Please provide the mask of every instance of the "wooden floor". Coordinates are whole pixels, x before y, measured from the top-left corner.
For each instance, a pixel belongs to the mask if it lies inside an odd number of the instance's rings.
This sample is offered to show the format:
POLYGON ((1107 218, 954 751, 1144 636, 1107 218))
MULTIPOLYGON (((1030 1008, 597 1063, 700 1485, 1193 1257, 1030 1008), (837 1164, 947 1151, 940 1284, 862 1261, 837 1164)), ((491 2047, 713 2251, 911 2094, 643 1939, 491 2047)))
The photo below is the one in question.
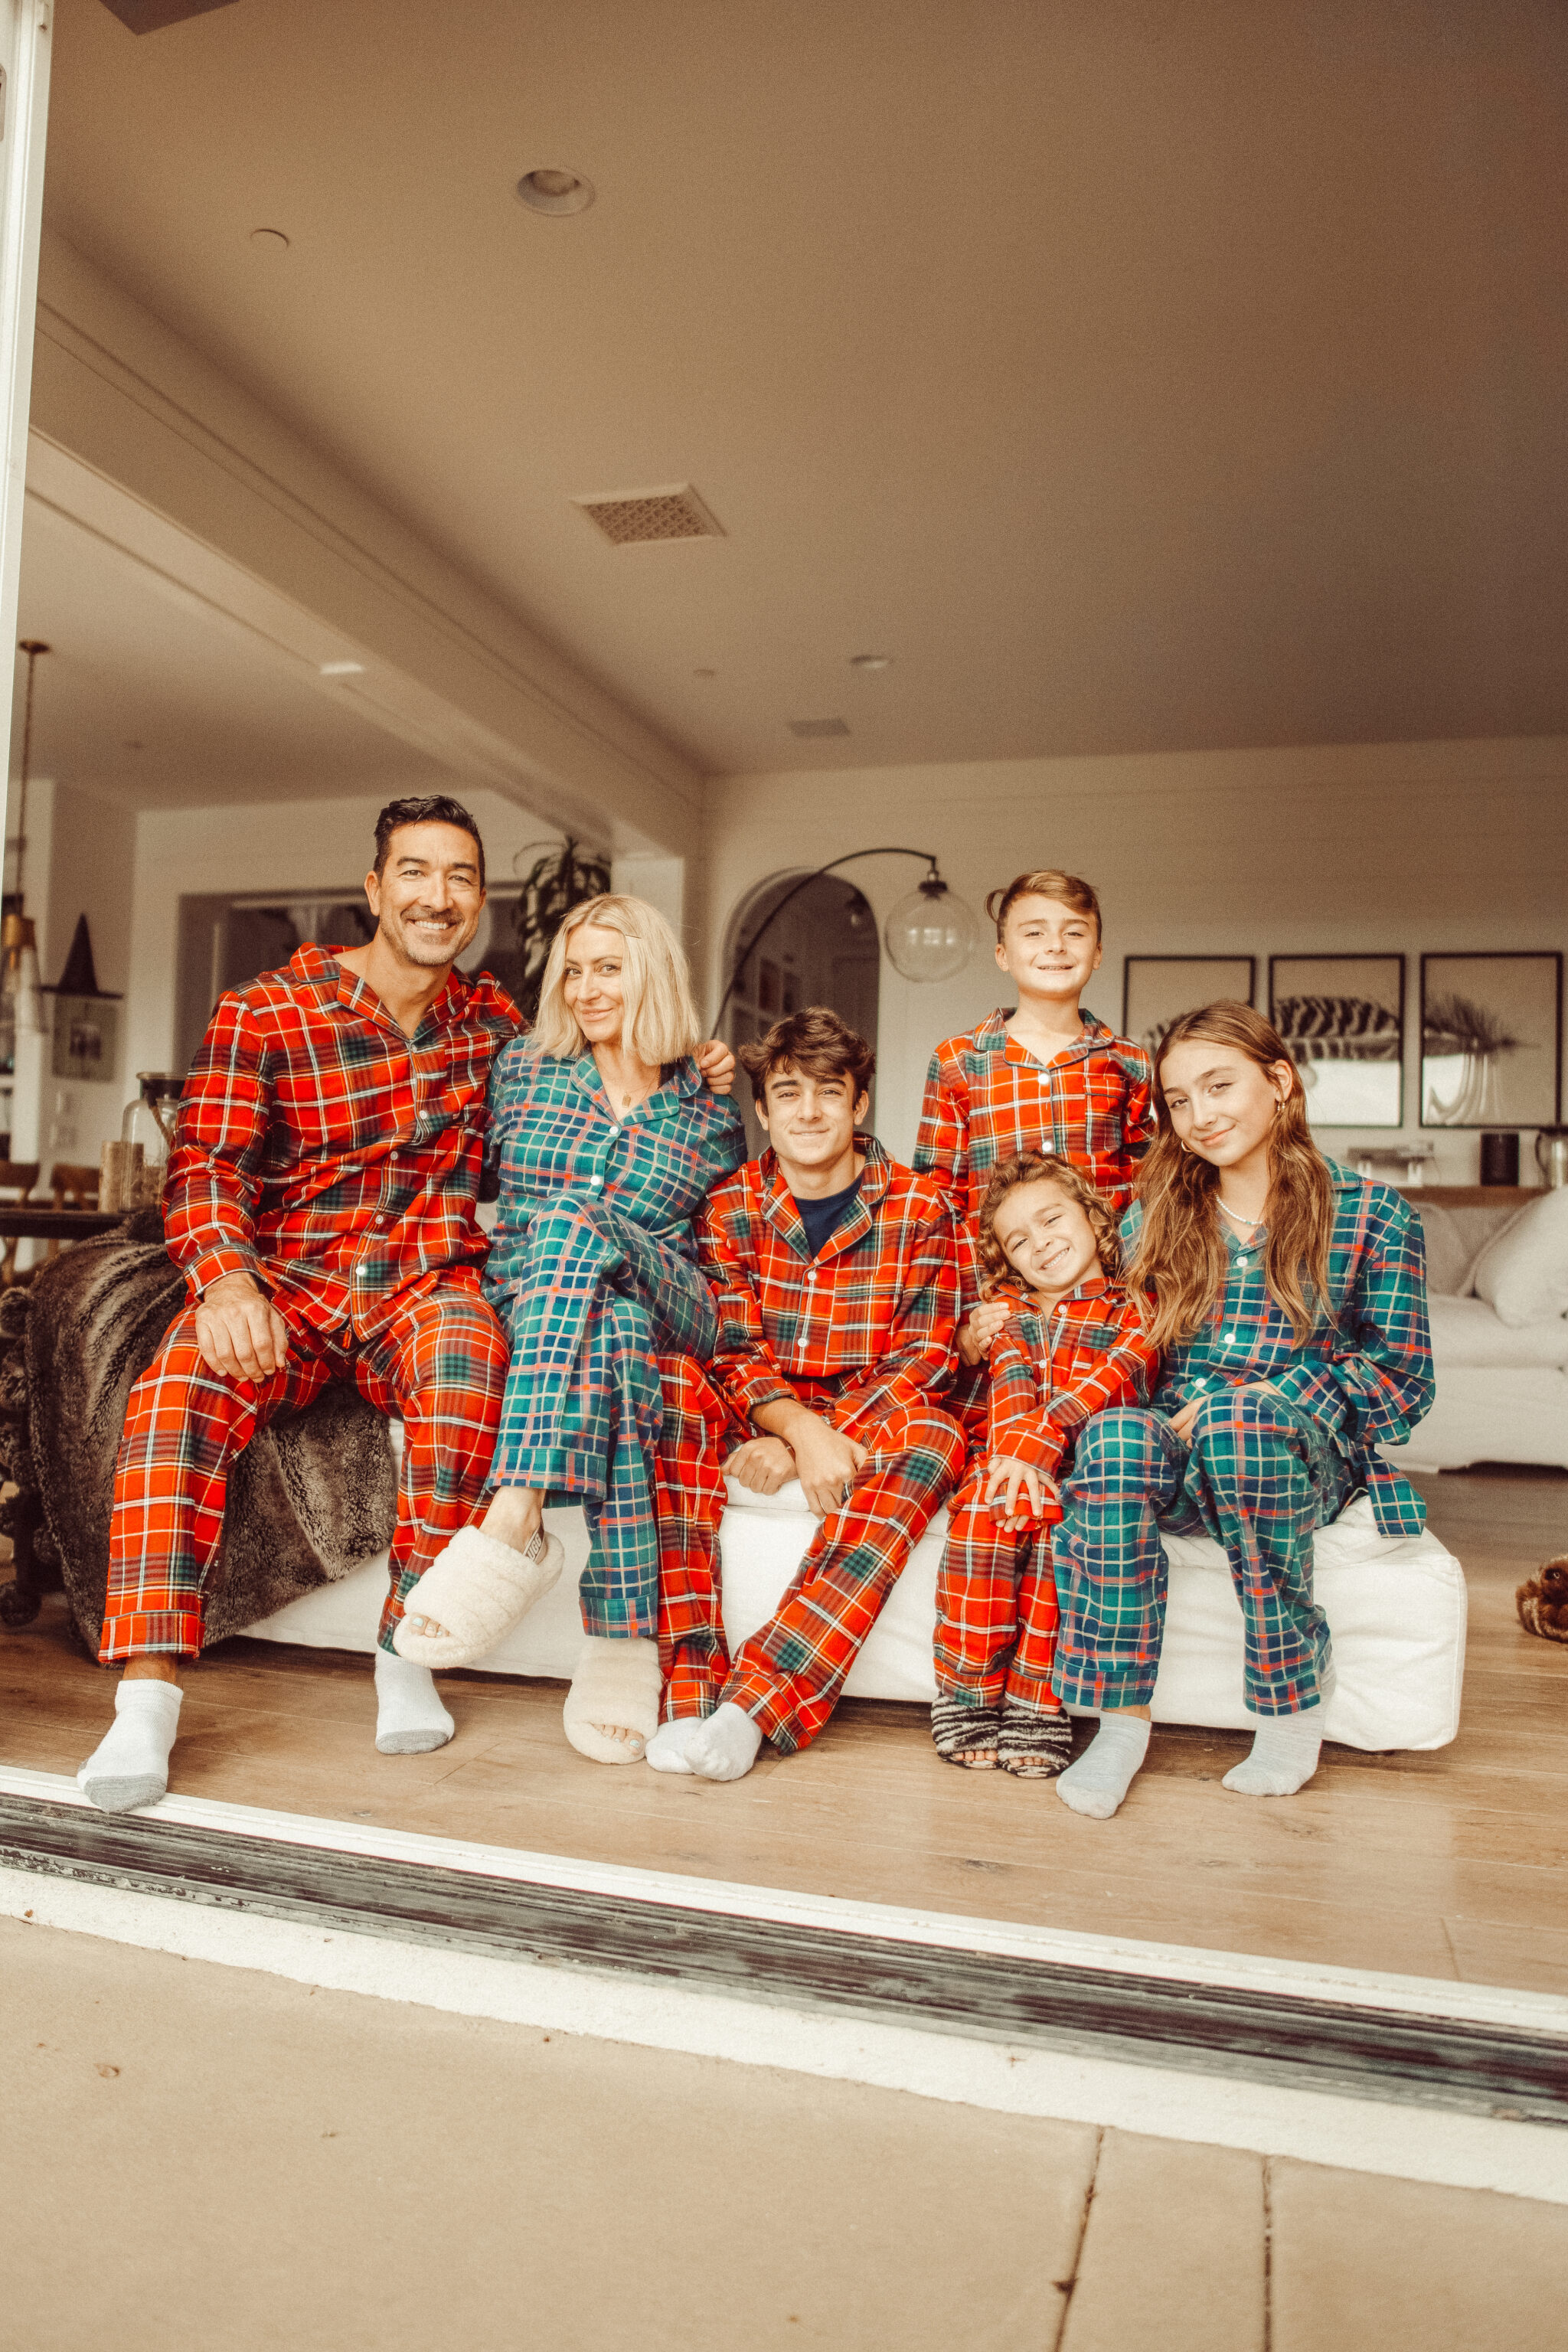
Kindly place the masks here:
MULTIPOLYGON (((1472 1598, 1463 1730, 1445 1751, 1379 1757, 1331 1746, 1315 1782, 1289 1801, 1246 1801, 1220 1790, 1220 1776, 1246 1750, 1245 1736, 1158 1728, 1132 1800, 1109 1825, 1072 1816, 1047 1785, 959 1773, 936 1759, 921 1710, 847 1701, 818 1744, 800 1757, 765 1759, 746 1780, 726 1787, 586 1762, 567 1747, 560 1728, 561 1685, 475 1675, 447 1678, 458 1736, 431 1757, 384 1759, 374 1752, 369 1660, 237 1640, 210 1652, 187 1682, 175 1781, 181 1792, 707 1876, 1216 1948, 1568 1993, 1568 1648, 1525 1635, 1513 1615, 1513 1587, 1544 1558, 1568 1548, 1568 1473, 1474 1472, 1426 1479, 1432 1526, 1466 1565, 1472 1598)), ((0 1761, 72 1774, 107 1723, 112 1682, 71 1643, 58 1600, 31 1630, 0 1635, 0 1761)))

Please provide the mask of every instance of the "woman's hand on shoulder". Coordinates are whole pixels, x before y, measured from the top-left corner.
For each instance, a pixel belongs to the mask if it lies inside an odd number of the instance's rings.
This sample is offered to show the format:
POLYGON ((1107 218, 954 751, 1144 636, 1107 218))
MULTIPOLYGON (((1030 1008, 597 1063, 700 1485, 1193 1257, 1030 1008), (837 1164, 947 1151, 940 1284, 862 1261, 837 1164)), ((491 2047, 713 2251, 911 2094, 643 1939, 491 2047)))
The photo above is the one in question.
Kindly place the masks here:
POLYGON ((731 1091, 736 1065, 734 1053, 730 1046, 719 1040, 709 1040, 698 1047, 695 1055, 696 1066, 711 1093, 717 1097, 727 1096, 731 1091))

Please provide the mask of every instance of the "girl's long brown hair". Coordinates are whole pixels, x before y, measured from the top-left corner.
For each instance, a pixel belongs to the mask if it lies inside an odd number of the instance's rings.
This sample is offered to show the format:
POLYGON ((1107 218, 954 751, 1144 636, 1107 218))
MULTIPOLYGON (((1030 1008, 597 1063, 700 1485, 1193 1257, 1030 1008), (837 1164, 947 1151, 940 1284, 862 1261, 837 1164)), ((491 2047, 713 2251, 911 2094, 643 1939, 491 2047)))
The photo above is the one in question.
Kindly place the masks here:
POLYGON ((1190 1338, 1210 1317, 1226 1278, 1227 1256, 1215 1201, 1219 1170, 1183 1145, 1173 1129, 1162 1080, 1163 1066, 1173 1048, 1191 1042, 1210 1042, 1237 1049, 1265 1072, 1282 1063, 1291 1071, 1290 1093, 1281 1101, 1268 1140, 1269 1185, 1265 1275, 1269 1292, 1289 1318, 1298 1345, 1310 1336, 1320 1310, 1335 1319, 1329 1287, 1329 1248, 1333 1215, 1333 1191, 1327 1163, 1308 1131, 1303 1083, 1287 1045, 1265 1017, 1240 1002, 1222 1001, 1177 1019, 1160 1043, 1154 1057, 1154 1096, 1159 1133, 1139 1172, 1135 1188, 1143 1218, 1128 1278, 1153 1293, 1155 1306, 1150 1336, 1163 1349, 1190 1338))

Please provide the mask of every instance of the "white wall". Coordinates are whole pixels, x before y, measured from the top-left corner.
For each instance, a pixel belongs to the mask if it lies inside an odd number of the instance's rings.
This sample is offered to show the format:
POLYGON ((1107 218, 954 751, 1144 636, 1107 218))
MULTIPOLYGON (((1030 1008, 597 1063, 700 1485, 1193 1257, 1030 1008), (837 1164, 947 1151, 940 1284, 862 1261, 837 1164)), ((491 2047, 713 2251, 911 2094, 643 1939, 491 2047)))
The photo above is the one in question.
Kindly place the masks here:
MULTIPOLYGON (((88 916, 99 985, 107 992, 125 992, 129 981, 132 922, 131 884, 136 825, 134 814, 117 803, 51 779, 29 782, 25 881, 27 908, 36 920, 40 976, 45 982, 58 982, 79 915, 88 916)), ((100 1083, 55 1079, 52 1071, 52 1038, 46 1034, 39 1048, 20 1054, 13 1107, 14 1156, 40 1161, 45 1181, 54 1160, 97 1163, 101 1142, 118 1135, 124 1104, 133 1088, 122 1003, 118 1056, 111 1075, 100 1083)), ((15 840, 8 844, 6 887, 15 887, 15 840)), ((45 1020, 52 1019, 55 1000, 45 995, 45 1020)), ((16 818, 13 783, 12 823, 16 818)))
MULTIPOLYGON (((136 822, 129 991, 130 1070, 172 1068, 175 1027, 175 950, 182 894, 334 889, 357 892, 374 858, 374 825, 385 794, 142 812, 136 822)), ((467 791, 459 794, 482 829, 490 879, 512 879, 514 857, 529 845, 555 839, 554 828, 528 810, 487 791, 467 791)))
MULTIPOLYGON (((810 867, 863 845, 894 842, 938 853, 945 877, 982 919, 984 894, 1023 867, 1052 864, 1091 879, 1106 909, 1105 962, 1088 1001, 1105 1018, 1120 1023, 1125 954, 1250 953, 1258 959, 1258 1003, 1267 1003, 1267 958, 1273 952, 1403 952, 1406 958, 1406 1136, 1436 1143, 1436 1181, 1476 1182, 1479 1145, 1474 1133, 1424 1132, 1417 1127, 1418 954, 1439 950, 1568 949, 1568 739, 1545 739, 1025 761, 724 778, 710 785, 708 1010, 721 992, 720 959, 731 916, 748 891, 773 873, 810 867)), ((883 959, 878 1126, 896 1154, 911 1150, 924 1070, 933 1043, 972 1024, 1004 997, 987 945, 957 980, 931 987, 904 982, 883 959)), ((847 869, 882 917, 921 876, 913 860, 885 858, 847 869)), ((1323 1130, 1326 1149, 1344 1151, 1357 1138, 1348 1130, 1323 1130)), ((1398 1139, 1386 1129, 1363 1139, 1383 1145, 1398 1139)), ((1521 1160, 1533 1171, 1528 1136, 1521 1160)))

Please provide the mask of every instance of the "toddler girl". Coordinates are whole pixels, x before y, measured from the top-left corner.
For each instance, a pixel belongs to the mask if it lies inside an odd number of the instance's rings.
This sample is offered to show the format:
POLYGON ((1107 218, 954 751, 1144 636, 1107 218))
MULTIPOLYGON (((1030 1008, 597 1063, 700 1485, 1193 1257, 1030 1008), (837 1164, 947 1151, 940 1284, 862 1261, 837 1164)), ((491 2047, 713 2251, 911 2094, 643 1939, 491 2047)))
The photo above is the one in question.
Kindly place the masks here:
POLYGON ((985 1444, 954 1496, 939 1583, 935 1661, 939 1695, 932 1712, 933 1739, 944 1759, 974 1769, 1001 1768, 1024 1777, 1051 1777, 1069 1762, 1071 1726, 1051 1687, 1058 1616, 1048 1529, 1061 1516, 1055 1481, 1084 1422, 1102 1408, 1140 1403, 1148 1394, 1156 1360, 1137 1300, 1121 1284, 1120 1250, 1112 1212, 1079 1170, 1060 1157, 1028 1153, 1007 1157, 994 1169, 978 1215, 978 1244, 987 1292, 1007 1279, 1024 1301, 991 1342, 985 1444))

